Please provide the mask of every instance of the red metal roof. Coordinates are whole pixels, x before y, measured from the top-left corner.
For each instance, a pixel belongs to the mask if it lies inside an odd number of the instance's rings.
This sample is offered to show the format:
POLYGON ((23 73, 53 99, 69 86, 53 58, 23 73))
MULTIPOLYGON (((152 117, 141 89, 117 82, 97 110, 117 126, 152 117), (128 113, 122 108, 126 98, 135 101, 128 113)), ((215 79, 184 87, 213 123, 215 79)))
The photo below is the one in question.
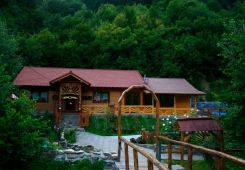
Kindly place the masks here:
POLYGON ((156 93, 167 94, 189 94, 204 95, 205 93, 198 90, 192 86, 189 82, 182 78, 146 78, 146 82, 151 89, 156 93))
POLYGON ((89 83, 90 83, 91 87, 105 87, 122 88, 126 88, 132 85, 139 85, 144 83, 142 78, 140 74, 137 70, 114 70, 92 69, 88 69, 70 68, 66 68, 44 67, 31 67, 25 66, 20 72, 15 79, 13 83, 14 85, 23 86, 50 86, 51 81, 68 74, 71 72, 75 75, 79 77, 89 83))
POLYGON ((177 125, 179 129, 179 131, 184 132, 188 132, 205 131, 219 131, 223 129, 219 126, 219 125, 217 121, 210 118, 188 118, 184 119, 177 119, 177 125))

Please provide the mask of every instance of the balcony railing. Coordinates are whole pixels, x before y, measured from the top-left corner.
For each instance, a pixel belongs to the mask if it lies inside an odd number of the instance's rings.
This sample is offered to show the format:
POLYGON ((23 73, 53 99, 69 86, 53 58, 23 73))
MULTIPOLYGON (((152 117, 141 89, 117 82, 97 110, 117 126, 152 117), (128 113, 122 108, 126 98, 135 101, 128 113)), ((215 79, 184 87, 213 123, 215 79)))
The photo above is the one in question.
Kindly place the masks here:
MULTIPOLYGON (((129 114, 151 114, 155 113, 156 109, 154 106, 150 105, 123 105, 122 107, 121 105, 122 113, 129 114)), ((83 112, 87 112, 91 114, 101 113, 105 113, 109 111, 113 112, 117 114, 118 112, 118 106, 109 106, 106 104, 104 105, 82 105, 82 107, 81 107, 83 112)), ((182 108, 166 107, 162 107, 158 110, 160 111, 160 115, 167 115, 175 113, 180 114, 185 114, 190 112, 191 111, 190 108, 182 108)))

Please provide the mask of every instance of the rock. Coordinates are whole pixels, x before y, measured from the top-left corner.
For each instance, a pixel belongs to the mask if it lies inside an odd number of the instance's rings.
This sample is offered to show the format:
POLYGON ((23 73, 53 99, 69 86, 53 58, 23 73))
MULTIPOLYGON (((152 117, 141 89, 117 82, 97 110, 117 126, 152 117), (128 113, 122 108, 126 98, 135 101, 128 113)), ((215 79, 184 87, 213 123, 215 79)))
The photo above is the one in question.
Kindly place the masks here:
POLYGON ((116 153, 112 154, 111 156, 113 160, 117 160, 118 156, 118 154, 116 153))
POLYGON ((72 149, 66 149, 65 148, 64 153, 68 154, 72 154, 76 152, 72 149))
POLYGON ((59 143, 63 148, 67 148, 67 143, 66 139, 62 139, 62 137, 59 142, 59 143))
POLYGON ((93 152, 94 155, 101 155, 101 152, 93 152))
POLYGON ((64 154, 64 151, 62 150, 56 150, 56 153, 59 154, 64 154))
POLYGON ((74 152, 77 154, 81 154, 85 152, 83 150, 79 150, 74 152))
POLYGON ((55 160, 65 160, 66 159, 66 155, 64 154, 59 154, 55 156, 55 160))
POLYGON ((137 143, 135 138, 131 138, 130 141, 130 142, 135 143, 137 143))
POLYGON ((111 157, 111 153, 107 152, 104 152, 103 155, 107 157, 111 157))

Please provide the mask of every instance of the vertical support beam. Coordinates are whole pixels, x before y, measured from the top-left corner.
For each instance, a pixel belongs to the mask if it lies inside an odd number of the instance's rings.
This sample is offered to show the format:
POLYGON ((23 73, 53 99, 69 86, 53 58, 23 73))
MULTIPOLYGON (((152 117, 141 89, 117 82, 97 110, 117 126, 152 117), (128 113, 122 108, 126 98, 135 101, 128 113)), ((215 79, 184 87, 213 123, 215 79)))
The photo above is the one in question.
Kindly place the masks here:
POLYGON ((198 111, 197 110, 197 96, 195 94, 194 99, 194 112, 198 111))
POLYGON ((128 144, 124 143, 125 151, 125 166, 126 170, 129 170, 129 161, 128 148, 128 144))
MULTIPOLYGON (((180 163, 183 168, 184 166, 184 146, 182 145, 180 145, 180 163)), ((181 132, 181 141, 184 142, 184 132, 181 132)))
POLYGON ((192 148, 190 147, 188 147, 188 170, 192 170, 192 148))
MULTIPOLYGON (((223 134, 223 130, 222 130, 218 132, 218 139, 220 147, 220 151, 223 152, 224 152, 224 141, 223 134)), ((223 158, 219 158, 220 168, 222 170, 224 169, 224 159, 223 158)))
POLYGON ((122 134, 121 119, 121 102, 119 102, 118 107, 118 160, 120 163, 121 149, 121 139, 120 138, 122 134))
POLYGON ((176 113, 176 95, 174 95, 174 113, 176 113))
POLYGON ((158 159, 160 162, 161 160, 159 160, 160 158, 158 157, 159 155, 158 151, 159 152, 158 146, 159 148, 159 137, 158 139, 159 135, 159 102, 156 102, 156 123, 155 127, 156 141, 156 156, 158 159))
POLYGON ((149 160, 147 160, 148 166, 148 170, 153 170, 153 163, 149 160))
POLYGON ((125 97, 127 96, 123 96, 121 104, 123 107, 125 104, 125 97))
POLYGON ((80 91, 79 94, 79 103, 78 106, 79 104, 78 108, 79 112, 83 113, 82 112, 82 92, 81 83, 79 86, 80 91))
POLYGON ((139 170, 138 161, 138 155, 137 150, 133 149, 134 165, 134 170, 139 170))
POLYGON ((171 170, 172 168, 172 145, 170 142, 168 145, 168 169, 171 170))
POLYGON ((143 101, 143 91, 141 91, 140 94, 140 104, 142 107, 144 102, 143 101))

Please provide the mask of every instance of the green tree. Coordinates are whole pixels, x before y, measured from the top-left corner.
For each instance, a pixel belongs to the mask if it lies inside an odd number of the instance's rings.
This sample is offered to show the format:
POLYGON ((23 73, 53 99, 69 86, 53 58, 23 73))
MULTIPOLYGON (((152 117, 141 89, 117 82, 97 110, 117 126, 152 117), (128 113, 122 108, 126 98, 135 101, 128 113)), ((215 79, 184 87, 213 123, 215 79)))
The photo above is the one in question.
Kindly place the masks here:
POLYGON ((218 45, 221 49, 221 54, 224 58, 224 62, 225 66, 223 69, 224 73, 227 77, 227 81, 225 81, 225 86, 224 95, 223 95, 230 106, 230 109, 229 109, 225 119, 225 127, 229 134, 232 139, 229 143, 236 146, 241 146, 245 148, 244 141, 245 130, 244 126, 245 118, 244 111, 245 113, 245 74, 244 76, 245 70, 245 24, 244 20, 231 20, 225 25, 226 31, 223 36, 222 40, 220 41, 218 45))
POLYGON ((5 69, 8 75, 10 75, 12 79, 13 78, 17 72, 18 72, 22 65, 22 61, 20 56, 17 54, 18 46, 17 42, 14 36, 10 34, 8 29, 7 28, 5 23, 0 20, 0 62, 5 64, 4 65, 5 69))

